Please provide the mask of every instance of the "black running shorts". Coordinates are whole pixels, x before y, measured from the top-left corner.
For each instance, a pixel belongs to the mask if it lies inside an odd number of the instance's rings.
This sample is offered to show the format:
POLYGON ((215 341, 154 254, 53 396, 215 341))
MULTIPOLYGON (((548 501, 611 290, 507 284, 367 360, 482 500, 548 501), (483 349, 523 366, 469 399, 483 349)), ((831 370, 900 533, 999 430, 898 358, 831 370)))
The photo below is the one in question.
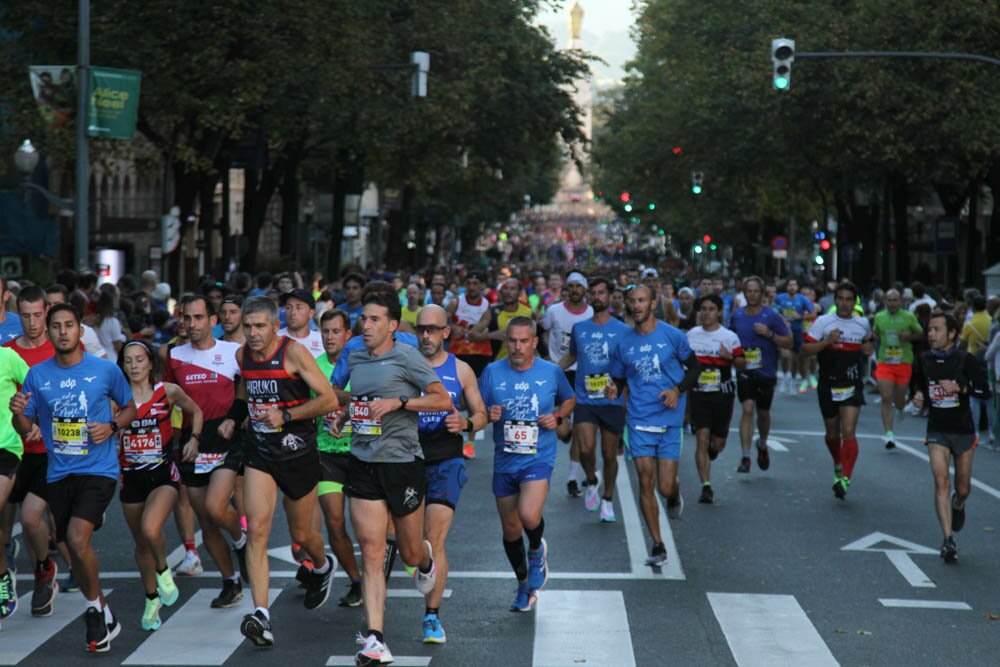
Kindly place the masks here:
POLYGON ((392 515, 400 517, 405 516, 420 508, 425 496, 425 464, 421 458, 410 462, 380 463, 371 463, 363 461, 351 455, 348 467, 348 483, 345 489, 348 496, 365 500, 385 500, 392 515))

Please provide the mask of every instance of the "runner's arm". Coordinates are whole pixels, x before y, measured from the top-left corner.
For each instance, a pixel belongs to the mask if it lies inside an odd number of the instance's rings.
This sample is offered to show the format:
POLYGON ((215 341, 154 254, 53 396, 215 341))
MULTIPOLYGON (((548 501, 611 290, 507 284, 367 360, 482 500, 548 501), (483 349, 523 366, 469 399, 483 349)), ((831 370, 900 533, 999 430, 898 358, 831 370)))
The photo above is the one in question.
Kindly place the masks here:
POLYGON ((480 393, 476 377, 471 367, 461 360, 457 360, 457 364, 460 382, 462 386, 464 403, 469 414, 468 421, 471 425, 474 432, 485 428, 488 422, 485 404, 480 393))
POLYGON ((293 420, 311 419, 335 411, 339 405, 337 397, 328 379, 323 375, 311 353, 303 345, 293 342, 287 347, 286 358, 286 368, 290 364, 287 370, 297 374, 309 387, 316 396, 301 404, 288 409, 289 413, 293 420))
POLYGON ((692 388, 697 382, 698 376, 700 372, 700 365, 695 354, 693 352, 685 359, 681 361, 685 369, 685 376, 676 386, 677 391, 682 394, 692 388))
POLYGON ((968 385, 962 388, 971 396, 980 399, 985 399, 990 397, 990 392, 988 378, 985 365, 978 360, 972 355, 967 354, 965 361, 965 374, 967 375, 968 385))
POLYGON ((196 435, 200 438, 203 431, 203 426, 204 422, 203 413, 199 406, 177 385, 172 383, 164 383, 166 394, 171 404, 176 405, 180 407, 185 416, 190 418, 192 437, 196 435))
POLYGON ((559 360, 558 364, 564 372, 577 362, 577 356, 574 350, 570 350, 559 360))

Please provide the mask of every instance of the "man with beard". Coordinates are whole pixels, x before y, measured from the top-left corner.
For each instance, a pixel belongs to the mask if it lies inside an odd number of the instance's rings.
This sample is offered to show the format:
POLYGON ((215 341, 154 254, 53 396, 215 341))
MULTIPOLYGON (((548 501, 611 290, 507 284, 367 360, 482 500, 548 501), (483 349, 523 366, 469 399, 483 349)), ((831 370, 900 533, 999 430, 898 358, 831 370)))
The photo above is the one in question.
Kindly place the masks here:
MULTIPOLYGON (((483 370, 490 361, 493 352, 490 340, 478 340, 474 342, 471 337, 472 329, 490 310, 490 304, 482 293, 485 282, 484 276, 478 272, 470 272, 465 281, 466 291, 449 304, 447 311, 449 318, 451 335, 449 351, 470 367, 477 378, 481 375, 483 370)), ((470 440, 463 446, 463 455, 467 458, 475 458, 474 443, 470 440)))
POLYGON ((315 299, 306 289, 294 289, 280 296, 280 305, 284 308, 286 327, 278 331, 278 336, 287 336, 305 347, 315 358, 324 354, 323 340, 319 331, 312 329, 310 325, 315 314, 315 299))

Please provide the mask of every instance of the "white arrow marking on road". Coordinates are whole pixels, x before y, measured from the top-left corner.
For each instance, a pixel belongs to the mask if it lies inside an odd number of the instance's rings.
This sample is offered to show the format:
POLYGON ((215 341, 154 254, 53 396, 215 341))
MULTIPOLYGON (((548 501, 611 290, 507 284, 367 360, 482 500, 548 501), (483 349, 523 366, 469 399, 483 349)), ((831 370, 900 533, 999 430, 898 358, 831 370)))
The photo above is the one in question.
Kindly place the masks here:
POLYGON ((624 598, 621 591, 559 591, 541 591, 535 610, 536 615, 533 654, 533 667, 572 667, 584 663, 596 665, 614 665, 618 667, 635 667, 635 660, 624 598))
POLYGON ((926 600, 884 599, 879 599, 879 601, 884 607, 899 608, 934 609, 953 610, 971 611, 971 607, 967 603, 961 602, 926 600))
POLYGON ((772 667, 776 665, 794 665, 798 667, 837 667, 838 663, 794 596, 782 595, 707 593, 708 598, 737 665, 741 667, 772 667))
MULTIPOLYGON (((769 449, 776 452, 787 452, 789 451, 785 444, 798 444, 798 441, 786 438, 781 438, 771 435, 769 435, 767 439, 767 444, 769 449)), ((729 432, 739 434, 739 429, 737 428, 731 428, 729 432)))
POLYGON ((914 563, 909 554, 936 555, 936 551, 918 544, 879 532, 875 532, 843 547, 841 550, 885 553, 891 563, 907 581, 912 587, 921 587, 932 588, 936 587, 926 574, 914 563), (886 542, 896 545, 901 548, 873 548, 878 544, 886 542))
MULTIPOLYGON (((276 547, 268 549, 268 555, 271 557, 281 561, 289 563, 298 567, 299 563, 292 557, 290 544, 289 546, 276 547)), ((332 553, 328 552, 325 554, 329 557, 332 557, 332 553)))
MULTIPOLYGON (((233 607, 222 609, 210 609, 210 602, 217 594, 216 590, 200 589, 154 633, 139 646, 122 664, 155 665, 222 665, 243 642, 244 638, 240 631, 240 623, 243 615, 251 613, 254 607, 249 590, 245 591, 243 599, 233 607)), ((273 605, 274 600, 281 593, 281 589, 269 589, 269 604, 273 605)))
MULTIPOLYGON (((22 610, 20 614, 4 619, 0 655, 0 665, 16 665, 69 624, 80 619, 86 608, 86 600, 81 594, 66 594, 58 596, 53 606, 53 614, 47 617, 31 617, 30 608, 32 593, 20 597, 18 603, 22 610)), ((78 647, 82 655, 85 644, 83 632, 81 628, 78 647)), ((103 589, 105 599, 111 594, 112 589, 103 589)))
MULTIPOLYGON (((393 667, 426 667, 430 665, 432 658, 423 656, 405 656, 393 655, 394 659, 392 663, 393 667)), ((327 667, 353 667, 357 664, 354 655, 335 655, 330 657, 326 663, 327 667)))

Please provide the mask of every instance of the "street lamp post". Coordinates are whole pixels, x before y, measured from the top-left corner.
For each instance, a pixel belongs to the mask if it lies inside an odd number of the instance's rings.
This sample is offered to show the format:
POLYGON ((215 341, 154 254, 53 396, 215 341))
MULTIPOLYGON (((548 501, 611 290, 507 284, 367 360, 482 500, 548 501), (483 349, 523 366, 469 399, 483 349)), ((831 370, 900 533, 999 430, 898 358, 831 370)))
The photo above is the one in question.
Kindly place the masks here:
POLYGON ((72 212, 74 205, 74 200, 59 198, 43 187, 31 181, 31 176, 38 164, 40 158, 38 152, 29 139, 25 140, 16 152, 14 157, 15 165, 23 176, 20 186, 27 191, 33 191, 42 195, 47 201, 56 206, 62 211, 72 212))
POLYGON ((74 263, 77 270, 85 270, 89 264, 89 158, 87 138, 89 81, 90 71, 90 0, 78 0, 78 48, 76 128, 75 237, 74 263))

